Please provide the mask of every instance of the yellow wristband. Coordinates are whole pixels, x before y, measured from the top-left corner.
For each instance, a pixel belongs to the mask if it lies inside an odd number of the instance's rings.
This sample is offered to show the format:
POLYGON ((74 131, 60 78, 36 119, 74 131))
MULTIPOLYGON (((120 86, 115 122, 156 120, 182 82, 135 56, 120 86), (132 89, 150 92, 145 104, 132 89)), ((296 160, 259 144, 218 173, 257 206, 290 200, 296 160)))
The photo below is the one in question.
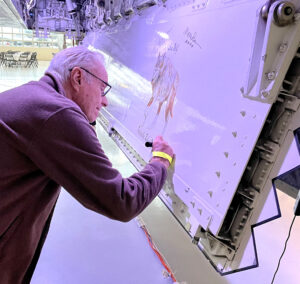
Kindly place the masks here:
POLYGON ((170 163, 171 165, 172 161, 172 157, 169 155, 163 152, 153 151, 155 152, 152 152, 153 157, 159 157, 167 159, 170 163))

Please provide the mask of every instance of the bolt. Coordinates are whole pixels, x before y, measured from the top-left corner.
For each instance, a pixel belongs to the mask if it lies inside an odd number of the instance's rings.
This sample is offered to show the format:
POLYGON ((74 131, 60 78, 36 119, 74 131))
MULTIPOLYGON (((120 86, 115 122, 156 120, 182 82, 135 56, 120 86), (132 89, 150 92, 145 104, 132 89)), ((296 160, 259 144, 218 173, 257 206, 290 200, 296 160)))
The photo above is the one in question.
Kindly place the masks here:
POLYGON ((224 152, 225 157, 228 158, 229 154, 228 152, 224 152))
POLYGON ((220 178, 220 174, 222 174, 218 171, 216 172, 215 172, 218 178, 220 178))
POLYGON ((270 92, 265 90, 262 90, 261 92, 261 96, 265 97, 265 98, 269 96, 270 94, 270 92))
POLYGON ((285 15, 290 16, 288 15, 292 15, 291 14, 293 11, 294 10, 290 7, 286 7, 284 10, 285 15))
POLYGON ((247 114, 246 113, 245 111, 242 111, 240 112, 243 117, 247 114))
POLYGON ((261 10, 261 14, 262 18, 266 20, 268 16, 269 8, 268 10, 268 5, 265 4, 262 8, 261 10))
POLYGON ((241 87, 240 90, 243 95, 244 93, 244 87, 241 87))
POLYGON ((232 134, 236 139, 237 135, 237 132, 235 131, 236 132, 232 132, 232 134))
POLYGON ((274 71, 266 73, 267 79, 270 80, 274 80, 276 75, 276 73, 277 72, 274 71))
POLYGON ((287 49, 288 46, 287 43, 283 43, 281 44, 280 44, 279 48, 279 52, 282 53, 284 53, 287 49))

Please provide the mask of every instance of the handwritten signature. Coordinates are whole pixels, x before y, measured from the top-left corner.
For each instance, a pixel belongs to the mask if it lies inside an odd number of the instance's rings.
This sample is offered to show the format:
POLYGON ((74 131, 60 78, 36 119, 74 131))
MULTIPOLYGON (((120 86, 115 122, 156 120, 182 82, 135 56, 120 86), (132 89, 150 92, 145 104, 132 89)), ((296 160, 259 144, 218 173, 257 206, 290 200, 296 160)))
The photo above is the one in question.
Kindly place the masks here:
POLYGON ((197 34, 196 32, 192 33, 189 29, 188 27, 187 27, 184 32, 184 34, 186 37, 185 43, 192 47, 194 47, 194 45, 198 46, 201 50, 202 49, 201 45, 198 43, 196 37, 197 39, 197 34))
POLYGON ((179 44, 177 43, 175 43, 173 44, 168 47, 168 51, 173 51, 171 52, 177 53, 177 52, 179 48, 179 44))

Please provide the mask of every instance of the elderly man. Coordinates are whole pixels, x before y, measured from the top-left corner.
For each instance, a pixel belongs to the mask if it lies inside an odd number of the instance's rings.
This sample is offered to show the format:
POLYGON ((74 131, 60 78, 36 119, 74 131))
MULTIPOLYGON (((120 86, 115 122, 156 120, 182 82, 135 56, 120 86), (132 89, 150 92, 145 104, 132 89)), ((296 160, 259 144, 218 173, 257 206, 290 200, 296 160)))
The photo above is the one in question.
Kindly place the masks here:
POLYGON ((172 149, 160 136, 153 141, 153 149, 157 156, 153 157, 143 170, 127 178, 123 178, 110 162, 104 153, 93 129, 89 124, 95 120, 101 108, 109 103, 105 95, 110 87, 107 82, 108 77, 100 55, 83 47, 74 47, 62 51, 56 54, 44 76, 38 81, 34 81, 0 94, 0 146, 1 152, 0 169, 0 284, 29 283, 48 231, 55 204, 62 186, 75 198, 86 207, 110 218, 126 222, 140 213, 154 198, 162 188, 173 153, 172 149))

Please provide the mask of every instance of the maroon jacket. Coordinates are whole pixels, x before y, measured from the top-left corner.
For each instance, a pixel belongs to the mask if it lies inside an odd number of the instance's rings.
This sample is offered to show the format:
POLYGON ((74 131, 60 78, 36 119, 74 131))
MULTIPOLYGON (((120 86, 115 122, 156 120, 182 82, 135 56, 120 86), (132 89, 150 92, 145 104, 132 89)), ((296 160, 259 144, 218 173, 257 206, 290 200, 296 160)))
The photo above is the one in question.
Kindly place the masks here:
POLYGON ((37 82, 31 82, 0 94, 0 250, 0 284, 8 284, 29 283, 47 233, 55 204, 59 194, 61 185, 73 196, 86 207, 110 218, 122 221, 128 221, 137 215, 151 202, 161 189, 166 177, 166 170, 162 163, 156 162, 151 162, 139 173, 135 174, 128 178, 123 178, 117 170, 112 168, 112 165, 104 153, 94 131, 80 108, 72 101, 66 97, 60 84, 53 75, 47 74, 37 82))

